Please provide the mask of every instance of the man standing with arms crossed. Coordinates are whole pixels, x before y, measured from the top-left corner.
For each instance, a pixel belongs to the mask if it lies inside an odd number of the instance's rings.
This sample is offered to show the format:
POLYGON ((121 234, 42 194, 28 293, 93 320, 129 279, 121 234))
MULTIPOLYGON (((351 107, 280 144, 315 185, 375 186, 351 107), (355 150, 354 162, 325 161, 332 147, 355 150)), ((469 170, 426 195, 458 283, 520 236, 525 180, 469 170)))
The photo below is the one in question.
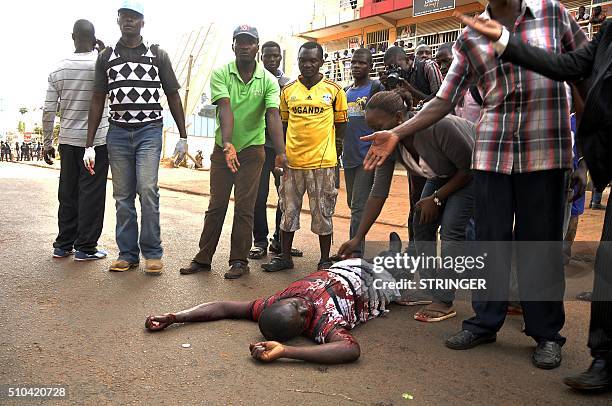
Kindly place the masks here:
MULTIPOLYGON (((478 123, 472 166, 474 170, 476 240, 484 242, 499 242, 489 257, 487 269, 488 275, 487 291, 473 291, 474 317, 464 321, 462 330, 446 340, 446 347, 457 350, 464 350, 486 343, 494 342, 506 316, 512 250, 510 241, 542 241, 554 246, 553 255, 544 255, 524 243, 518 247, 518 277, 526 328, 525 333, 538 343, 531 360, 536 367, 544 369, 557 368, 561 362, 561 347, 566 339, 559 334, 565 320, 563 304, 564 278, 561 246, 566 195, 565 172, 572 167, 572 151, 568 102, 565 85, 500 60, 488 38, 467 27, 454 45, 455 58, 438 93, 416 116, 390 131, 378 132, 367 138, 374 141, 364 164, 365 169, 381 165, 392 152, 400 139, 428 127, 449 113, 472 84, 476 83, 484 99, 484 110, 478 123)), ((524 40, 554 52, 570 52, 586 43, 586 36, 564 7, 556 1, 510 0, 490 0, 482 18, 494 18, 524 40), (556 33, 546 37, 541 33, 556 33)))
POLYGON ((104 107, 104 118, 94 132, 93 146, 98 157, 95 163, 93 176, 88 173, 82 163, 87 135, 87 118, 93 86, 95 63, 99 52, 94 48, 97 43, 103 47, 102 43, 96 40, 94 27, 92 23, 86 20, 79 20, 74 23, 72 37, 76 51, 58 65, 48 77, 49 83, 43 110, 43 131, 45 160, 51 164, 56 152, 52 146, 55 116, 59 106, 60 117, 59 146, 61 162, 58 197, 59 201, 58 220, 59 233, 53 245, 54 249, 53 258, 64 258, 74 254, 75 261, 85 261, 106 258, 106 252, 97 248, 97 243, 102 231, 104 218, 108 161, 106 142, 106 135, 108 127, 107 111, 104 107))
MULTIPOLYGON (((254 212, 253 235, 253 247, 249 253, 249 259, 260 259, 267 255, 268 247, 268 235, 269 231, 267 219, 267 202, 269 191, 269 186, 270 174, 273 174, 277 192, 280 185, 280 175, 273 173, 274 169, 275 157, 274 143, 271 138, 268 130, 266 128, 264 149, 265 151, 265 161, 262 169, 256 202, 254 212)), ((280 46, 276 42, 268 41, 261 46, 261 58, 265 69, 276 77, 281 89, 291 81, 280 69, 280 65, 282 58, 282 52, 280 46)), ((280 231, 279 227, 281 218, 281 212, 280 207, 277 203, 275 222, 275 229, 273 237, 270 243, 270 251, 277 254, 281 252, 280 241, 280 231)), ((292 256, 303 256, 302 252, 296 249, 292 249, 292 256)))
POLYGON ((233 61, 213 71, 211 79, 211 102, 217 105, 218 123, 214 150, 211 156, 210 198, 199 243, 200 250, 188 267, 180 269, 180 274, 190 274, 210 270, 213 256, 219 241, 232 189, 235 197, 234 214, 229 263, 231 268, 223 275, 227 279, 237 279, 249 272, 248 257, 253 229, 253 214, 259 186, 259 180, 265 157, 264 147, 266 127, 276 150, 276 167, 284 167, 286 160, 284 152, 283 131, 279 111, 279 87, 276 78, 255 60, 259 47, 259 37, 256 28, 248 25, 241 25, 234 30, 232 47, 236 57, 233 61))
POLYGON ((96 155, 93 145, 95 132, 99 125, 107 94, 110 101, 110 125, 107 137, 108 154, 112 173, 113 189, 117 212, 116 239, 119 249, 119 258, 110 265, 110 271, 125 271, 138 266, 141 251, 146 261, 146 273, 160 274, 163 268, 159 218, 159 199, 158 174, 162 143, 162 131, 163 125, 160 86, 164 90, 168 104, 181 138, 176 146, 179 151, 185 152, 187 148, 184 113, 178 90, 180 86, 174 74, 168 54, 156 45, 147 45, 140 34, 144 24, 144 9, 140 1, 126 0, 118 11, 118 23, 122 36, 114 48, 106 48, 99 56, 97 61, 93 96, 89 113, 87 146, 83 159, 86 167, 93 176, 96 155), (141 228, 139 236, 135 199, 137 192, 140 198, 141 210, 141 228))
POLYGON ((334 82, 325 79, 319 71, 323 63, 323 50, 320 44, 313 42, 307 42, 300 47, 298 55, 298 66, 301 74, 297 80, 284 87, 281 93, 281 118, 287 125, 287 156, 289 168, 282 180, 279 193, 281 208, 283 212, 281 222, 281 238, 282 254, 272 259, 270 263, 261 265, 265 271, 274 272, 293 268, 291 250, 294 234, 300 227, 299 219, 304 193, 308 192, 312 232, 318 235, 321 254, 318 270, 330 265, 329 254, 333 230, 332 218, 337 197, 335 168, 337 164, 339 154, 346 123, 348 120, 346 95, 342 88, 334 82))

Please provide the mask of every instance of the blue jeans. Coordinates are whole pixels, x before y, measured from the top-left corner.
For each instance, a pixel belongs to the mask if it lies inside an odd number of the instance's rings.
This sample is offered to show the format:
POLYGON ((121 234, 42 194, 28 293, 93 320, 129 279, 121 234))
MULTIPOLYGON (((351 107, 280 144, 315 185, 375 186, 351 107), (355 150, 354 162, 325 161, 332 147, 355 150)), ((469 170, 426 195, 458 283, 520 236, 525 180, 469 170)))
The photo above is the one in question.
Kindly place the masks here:
MULTIPOLYGON (((420 224, 420 210, 415 210, 413 221, 415 243, 418 256, 422 253, 426 256, 436 256, 437 234, 439 227, 441 244, 441 258, 448 256, 455 257, 464 255, 465 249, 466 232, 472 225, 470 221, 474 214, 474 180, 448 197, 441 208, 440 215, 434 222, 426 224, 420 224)), ((419 272, 421 279, 442 279, 455 278, 457 274, 454 270, 437 269, 432 267, 423 267, 419 272)), ((436 289, 428 292, 434 302, 452 305, 455 298, 455 290, 436 289)), ((427 180, 422 192, 421 199, 431 196, 435 191, 440 189, 449 179, 436 178, 427 180)))
POLYGON ((163 253, 160 234, 158 173, 162 144, 162 122, 148 124, 142 128, 128 129, 111 124, 107 134, 107 146, 112 175, 113 191, 113 196, 116 202, 116 241, 119 248, 119 259, 134 263, 139 262, 139 255, 141 251, 145 259, 160 259, 163 253), (141 232, 139 237, 137 214, 135 204, 136 193, 138 193, 141 207, 141 232))
MULTIPOLYGON (((354 238, 357 233, 368 198, 373 184, 374 176, 374 171, 365 171, 362 165, 352 168, 345 168, 344 171, 346 185, 347 203, 351 211, 351 215, 349 235, 350 239, 354 238)), ((364 250, 364 242, 362 241, 357 251, 352 254, 360 256, 364 250)))

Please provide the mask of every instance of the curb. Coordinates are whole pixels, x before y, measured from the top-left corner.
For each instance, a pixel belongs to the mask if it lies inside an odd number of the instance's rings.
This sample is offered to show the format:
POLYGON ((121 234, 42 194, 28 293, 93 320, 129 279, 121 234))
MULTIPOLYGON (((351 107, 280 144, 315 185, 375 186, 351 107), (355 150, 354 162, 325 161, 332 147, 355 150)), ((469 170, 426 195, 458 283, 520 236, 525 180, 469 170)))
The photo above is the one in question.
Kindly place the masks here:
MULTIPOLYGON (((158 182, 158 187, 165 190, 192 195, 210 197, 210 193, 192 191, 184 188, 176 187, 172 186, 164 185, 158 182)), ((15 161, 12 163, 49 169, 58 171, 61 169, 54 166, 47 165, 44 163, 28 163, 20 161, 15 161)), ((400 224, 392 223, 384 221, 376 221, 375 224, 404 228, 408 226, 405 224, 400 224)), ((341 214, 334 214, 334 217, 350 220, 352 217, 341 214)), ((309 209, 302 208, 301 211, 302 213, 311 214, 309 209)), ((267 204, 265 205, 269 208, 276 209, 277 205, 267 204)), ((112 177, 110 175, 106 177, 108 180, 112 180, 112 177)), ((230 197, 230 201, 235 201, 234 197, 230 197)))

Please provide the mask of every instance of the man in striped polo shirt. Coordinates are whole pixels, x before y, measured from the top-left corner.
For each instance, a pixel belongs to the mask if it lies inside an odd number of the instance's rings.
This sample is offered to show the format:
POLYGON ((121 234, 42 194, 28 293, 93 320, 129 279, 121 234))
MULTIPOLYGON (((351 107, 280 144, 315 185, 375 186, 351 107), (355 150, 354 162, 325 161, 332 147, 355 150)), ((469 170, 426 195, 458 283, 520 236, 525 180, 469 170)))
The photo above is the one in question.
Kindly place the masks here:
POLYGON ((104 117, 94 133, 92 144, 98 157, 95 164, 93 177, 89 175, 82 164, 87 134, 87 118, 93 86, 95 61, 98 56, 94 27, 92 23, 86 20, 77 20, 74 25, 72 36, 75 47, 75 53, 60 62, 58 67, 48 76, 49 83, 43 113, 44 152, 47 163, 56 154, 52 145, 54 122, 57 111, 60 115, 59 151, 62 156, 58 197, 59 201, 58 221, 59 233, 53 245, 55 258, 65 258, 74 253, 76 261, 96 260, 106 257, 106 253, 96 247, 102 231, 105 207, 106 181, 108 170, 108 160, 106 144, 107 114, 103 104, 104 117))
POLYGON ((112 173, 113 193, 116 203, 116 239, 119 250, 119 258, 110 265, 110 271, 125 271, 138 266, 141 251, 146 261, 146 273, 160 274, 163 267, 161 259, 163 254, 160 237, 158 172, 162 145, 162 131, 163 125, 161 99, 161 87, 166 95, 169 107, 181 137, 176 149, 180 153, 185 153, 187 149, 184 112, 178 91, 180 87, 173 70, 168 54, 156 45, 147 45, 140 34, 144 21, 144 8, 140 2, 133 0, 125 0, 118 11, 118 23, 122 35, 114 48, 108 47, 100 54, 96 64, 94 88, 89 116, 88 137, 84 159, 86 167, 90 167, 95 160, 95 152, 92 146, 107 94, 110 102, 109 128, 107 137, 108 153, 112 173), (141 228, 139 233, 135 200, 137 192, 140 198, 141 210, 141 228))

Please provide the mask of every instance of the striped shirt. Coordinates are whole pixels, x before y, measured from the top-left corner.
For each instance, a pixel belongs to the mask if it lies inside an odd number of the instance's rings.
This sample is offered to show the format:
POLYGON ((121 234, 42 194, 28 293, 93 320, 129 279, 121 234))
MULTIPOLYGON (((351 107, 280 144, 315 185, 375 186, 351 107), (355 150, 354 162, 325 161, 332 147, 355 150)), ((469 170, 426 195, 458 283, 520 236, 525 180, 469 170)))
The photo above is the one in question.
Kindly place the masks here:
MULTIPOLYGON (((47 92, 43 112, 43 125, 44 145, 46 149, 52 146, 55 115, 59 110, 60 120, 59 143, 79 147, 85 147, 87 135, 88 115, 93 90, 95 62, 98 56, 97 51, 84 53, 74 53, 68 58, 61 61, 56 69, 49 75, 47 92)), ((106 134, 108 127, 108 110, 106 102, 102 120, 94 138, 94 146, 104 145, 106 141, 106 134)))
POLYGON ((422 71, 424 75, 423 79, 428 83, 428 91, 424 88, 419 88, 418 83, 419 69, 415 67, 416 61, 410 72, 409 81, 412 85, 417 87, 418 90, 426 94, 427 96, 434 95, 439 91, 443 78, 438 66, 433 60, 429 59, 420 62, 422 65, 422 71))
MULTIPOLYGON (((462 33, 453 48, 454 60, 437 96, 454 104, 458 102, 472 84, 476 83, 484 102, 483 110, 476 128, 477 135, 472 162, 473 169, 507 174, 566 168, 572 168, 572 149, 567 94, 563 83, 554 81, 516 65, 502 61, 496 56, 492 42, 468 27, 462 33)), ((587 43, 587 37, 563 6, 558 1, 544 0, 523 0, 521 4, 521 14, 516 20, 513 31, 515 35, 530 44, 557 53, 569 52, 587 43)), ((481 17, 490 19, 490 9, 488 5, 481 17)))

